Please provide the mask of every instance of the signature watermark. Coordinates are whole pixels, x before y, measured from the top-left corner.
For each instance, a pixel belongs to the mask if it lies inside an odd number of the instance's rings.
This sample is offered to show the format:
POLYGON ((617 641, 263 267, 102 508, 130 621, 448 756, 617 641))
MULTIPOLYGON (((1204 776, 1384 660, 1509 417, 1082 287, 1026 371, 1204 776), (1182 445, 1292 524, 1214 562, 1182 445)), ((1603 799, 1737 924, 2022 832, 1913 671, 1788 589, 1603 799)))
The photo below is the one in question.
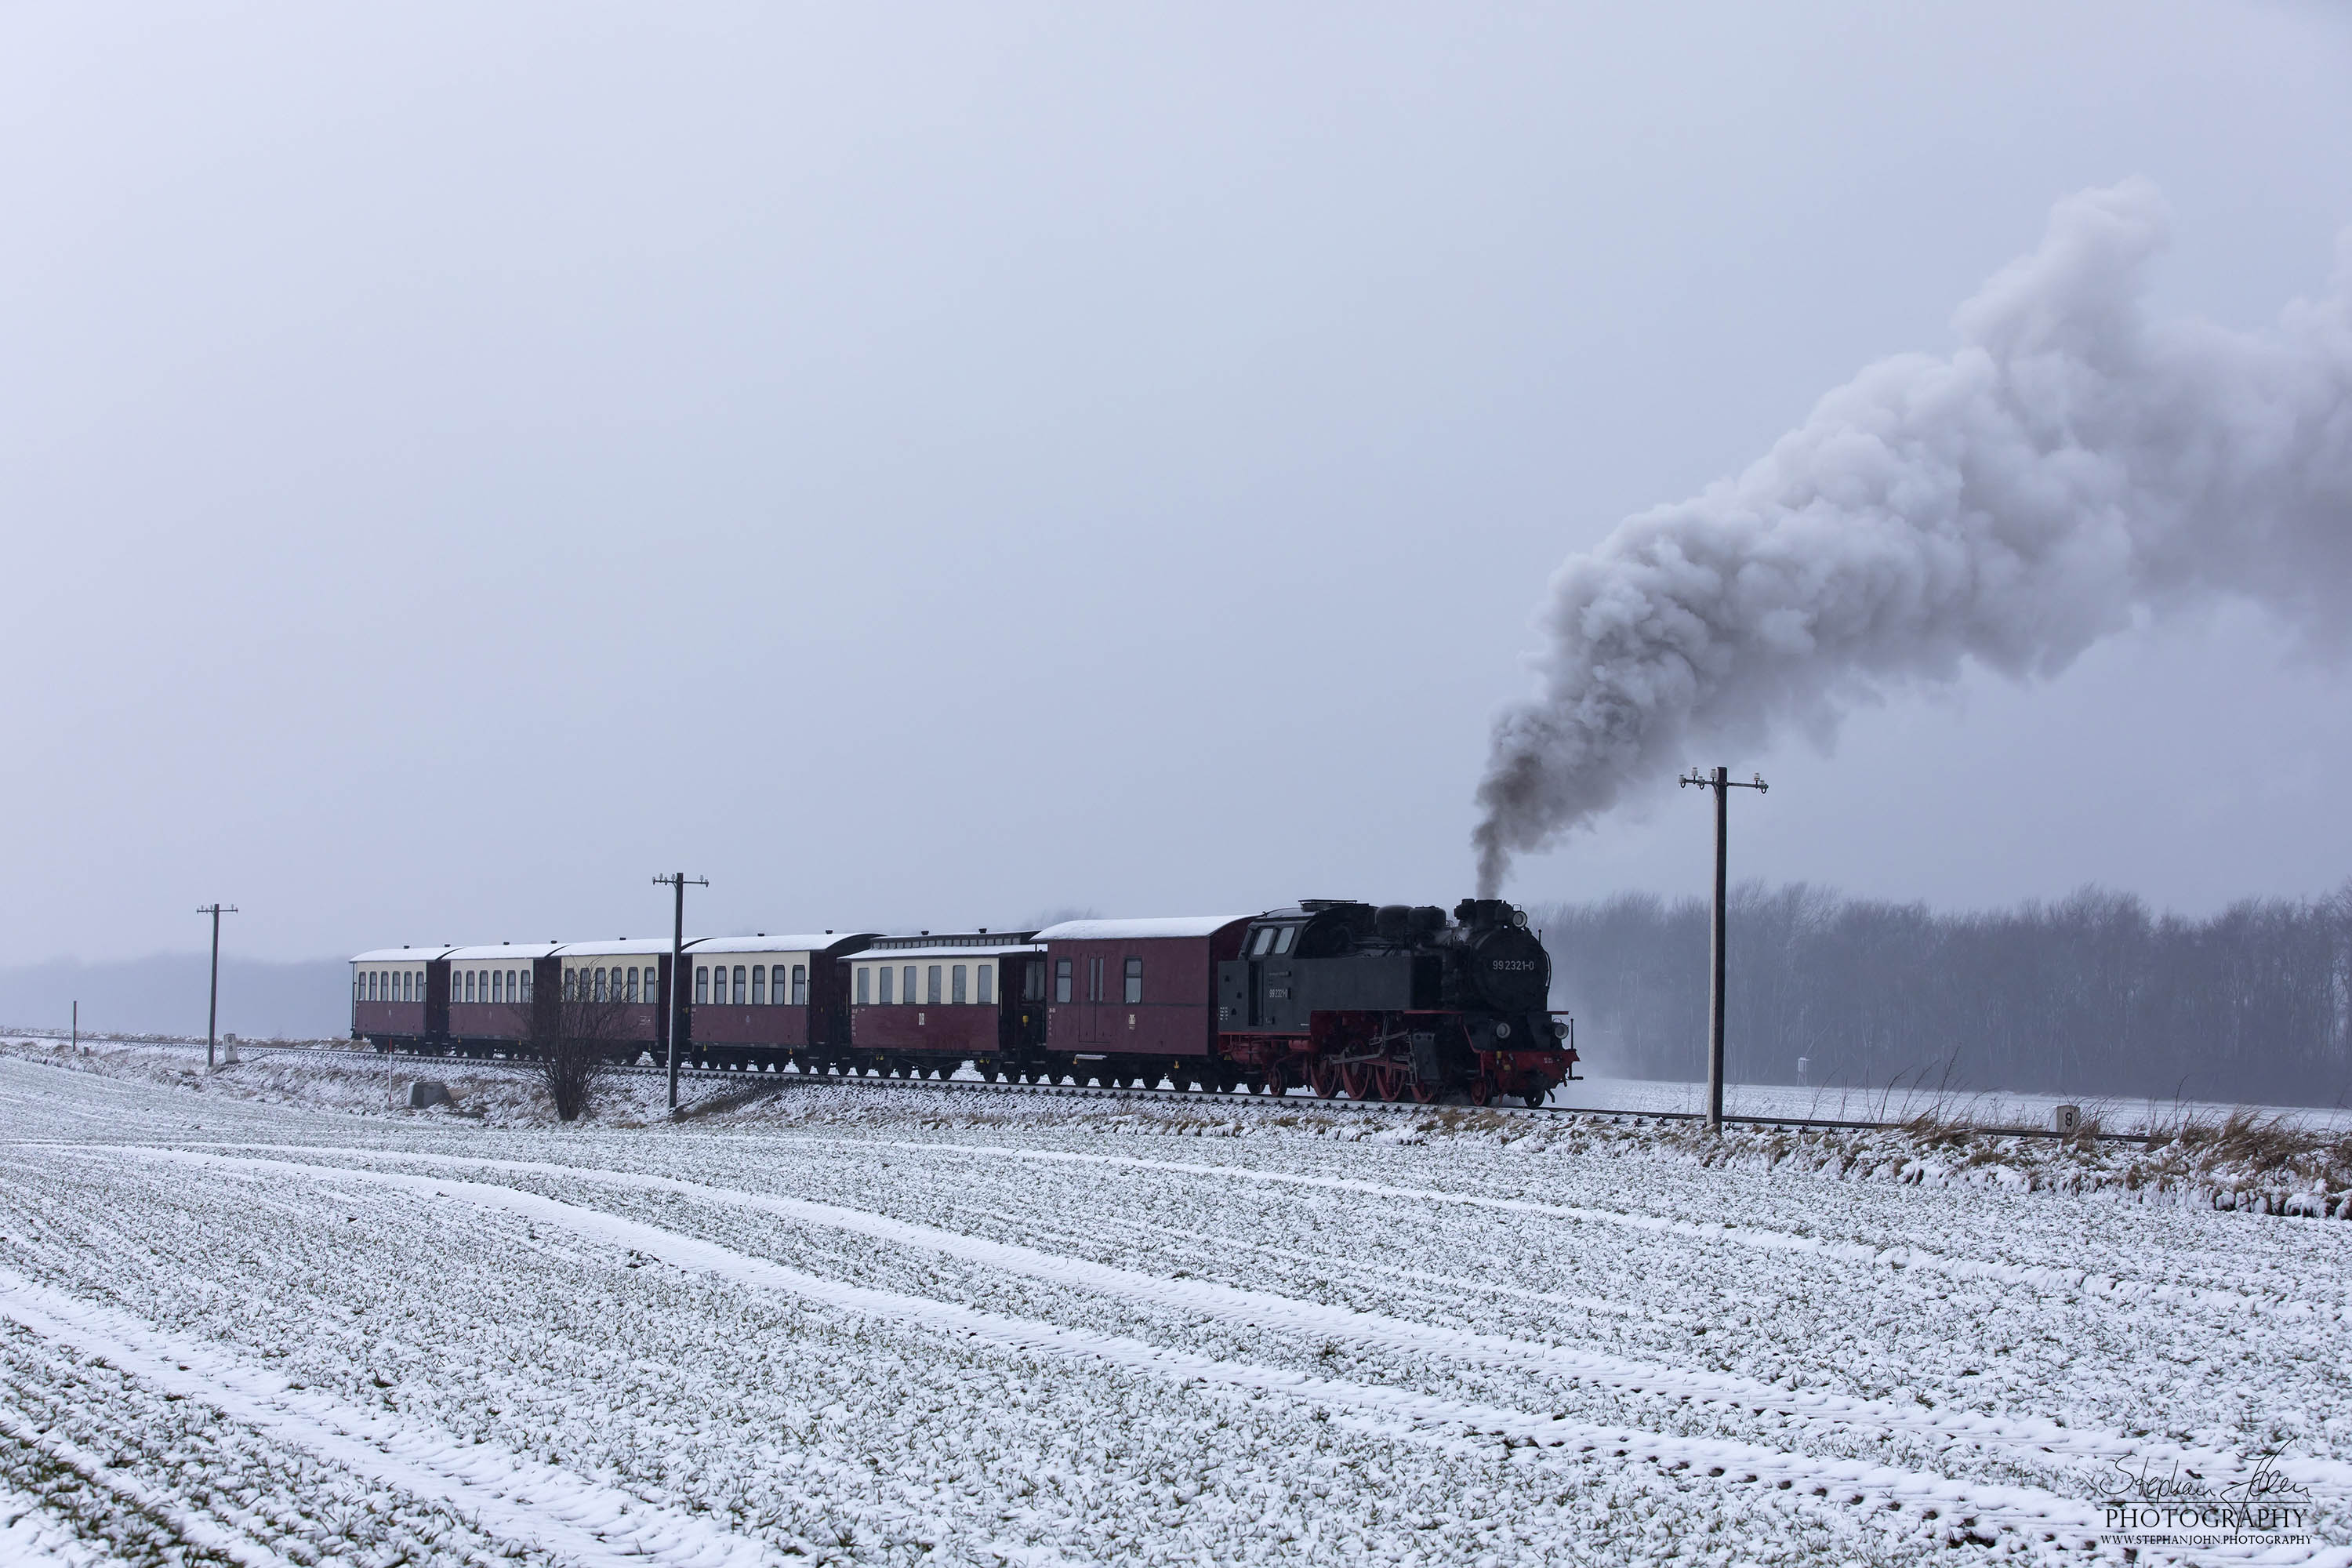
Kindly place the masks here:
POLYGON ((2207 1546, 2315 1544, 2315 1507, 2310 1490, 2284 1477, 2279 1467, 2283 1447, 2259 1452, 2247 1473, 2219 1483, 2175 1463, 2160 1473, 2150 1459, 2136 1471, 2119 1465, 2094 1479, 2103 1497, 2103 1544, 2207 1546))

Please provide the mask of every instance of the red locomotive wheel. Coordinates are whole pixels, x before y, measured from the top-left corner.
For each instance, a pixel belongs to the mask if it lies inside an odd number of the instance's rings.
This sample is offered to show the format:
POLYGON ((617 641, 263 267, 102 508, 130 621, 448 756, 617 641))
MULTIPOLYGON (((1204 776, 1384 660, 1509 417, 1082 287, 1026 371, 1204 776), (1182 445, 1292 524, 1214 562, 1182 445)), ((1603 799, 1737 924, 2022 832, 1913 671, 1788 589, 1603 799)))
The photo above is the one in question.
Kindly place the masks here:
POLYGON ((1308 1083, 1318 1098, 1335 1098, 1344 1086, 1345 1070, 1318 1060, 1308 1068, 1308 1083))
POLYGON ((1377 1068, 1370 1064, 1351 1064, 1340 1069, 1341 1085, 1349 1098, 1360 1101, 1376 1098, 1377 1068))

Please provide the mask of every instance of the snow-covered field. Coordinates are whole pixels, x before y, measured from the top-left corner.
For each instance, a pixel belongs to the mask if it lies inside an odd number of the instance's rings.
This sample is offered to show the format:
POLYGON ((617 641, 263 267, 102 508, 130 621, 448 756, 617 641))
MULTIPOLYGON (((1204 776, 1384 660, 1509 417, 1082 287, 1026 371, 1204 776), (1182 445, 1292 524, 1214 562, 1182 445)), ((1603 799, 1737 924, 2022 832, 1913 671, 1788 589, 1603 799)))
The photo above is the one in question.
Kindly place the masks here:
POLYGON ((159 1055, 118 1054, 0 1064, 0 1563, 1362 1563, 2122 1561, 2121 1544, 2095 1545, 2117 1468, 2243 1483, 2258 1453, 2315 1501, 2315 1544, 2273 1548, 2277 1560, 2352 1563, 2352 1226, 1990 1183, 1855 1180, 1795 1159, 1709 1165, 1675 1139, 1472 1113, 1149 1104, 802 1083, 748 1085, 675 1123, 633 1082, 583 1126, 547 1126, 520 1075, 485 1068, 457 1082, 457 1110, 394 1110, 394 1064, 259 1060, 205 1079, 159 1055))
MULTIPOLYGON (((2064 1096, 1955 1089, 1931 1082, 1893 1083, 1873 1088, 1727 1084, 1726 1111, 1734 1115, 1900 1122, 1926 1113, 1986 1126, 2047 1128, 2053 1107, 2068 1102, 2109 1131, 2120 1132, 2168 1128, 2188 1116, 2220 1121, 2237 1108, 2217 1103, 2119 1099, 2086 1093, 2064 1096)), ((1702 1082, 1591 1078, 1563 1085, 1552 1099, 1559 1106, 1639 1112, 1696 1113, 1706 1110, 1706 1085, 1702 1082)), ((2352 1110, 2273 1107, 2275 1113, 2316 1129, 2352 1129, 2352 1110)))

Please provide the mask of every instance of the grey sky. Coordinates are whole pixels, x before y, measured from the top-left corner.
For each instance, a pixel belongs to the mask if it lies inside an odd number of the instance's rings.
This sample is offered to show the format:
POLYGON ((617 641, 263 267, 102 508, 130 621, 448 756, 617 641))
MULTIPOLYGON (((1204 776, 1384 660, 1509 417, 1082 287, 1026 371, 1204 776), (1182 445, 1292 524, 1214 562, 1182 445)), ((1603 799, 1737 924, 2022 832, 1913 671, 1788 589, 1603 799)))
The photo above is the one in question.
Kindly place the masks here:
MULTIPOLYGON (((651 934, 667 921, 656 870, 709 873, 698 929, 1007 922, 1068 904, 1130 913, 1255 907, 1308 893, 1450 902, 1470 890, 1475 790, 1494 712, 1528 689, 1529 620, 1558 563, 1634 510, 1738 469, 1869 360, 1949 345, 1952 309, 2039 237, 2053 199, 2137 173, 2162 186, 2176 219, 2155 302, 2252 329, 2324 285, 2352 205, 2352 22, 2339 7, 2134 4, 1521 8, 264 8, 11 11, 0 26, 0 508, 10 546, 5 944, 21 960, 193 946, 199 900, 230 899, 237 951, 301 957, 388 942, 651 934)), ((1739 871, 1945 902, 2001 902, 2100 879, 2183 906, 2331 887, 2352 872, 2352 705, 2341 669, 2294 662, 2258 616, 2232 609, 2099 647, 2055 684, 1893 703, 1852 721, 1835 752, 1692 758, 1766 772, 1773 794, 1738 801, 1739 871)), ((1703 810, 1667 789, 1515 876, 1523 898, 1702 885, 1703 810)))

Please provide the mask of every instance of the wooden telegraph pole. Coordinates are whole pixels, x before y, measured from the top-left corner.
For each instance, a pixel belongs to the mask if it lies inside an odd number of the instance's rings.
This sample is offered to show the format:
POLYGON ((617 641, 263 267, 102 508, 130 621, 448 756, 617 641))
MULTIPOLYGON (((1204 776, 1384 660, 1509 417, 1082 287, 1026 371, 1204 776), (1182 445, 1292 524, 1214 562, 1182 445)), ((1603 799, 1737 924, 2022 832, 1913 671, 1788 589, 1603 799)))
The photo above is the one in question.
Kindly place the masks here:
POLYGON ((686 977, 682 959, 683 903, 684 890, 688 885, 709 886, 707 878, 687 879, 681 871, 652 879, 655 884, 672 886, 675 891, 673 947, 667 1025, 667 1072, 668 1108, 675 1112, 678 1104, 678 1039, 683 1011, 682 997, 686 977))
POLYGON ((208 1005, 207 1044, 207 1069, 211 1069, 215 1064, 215 1038, 217 1016, 217 992, 220 916, 225 912, 239 912, 236 906, 225 906, 216 902, 209 906, 200 907, 197 912, 211 916, 211 933, 210 999, 208 1005))
POLYGON ((1716 819, 1715 858, 1711 930, 1707 1126, 1718 1133, 1722 1126, 1725 1071, 1726 912, 1727 891, 1727 799, 1729 787, 1749 787, 1762 795, 1769 787, 1758 773, 1748 784, 1729 781, 1727 768, 1719 766, 1706 773, 1696 766, 1678 779, 1678 786, 1695 785, 1713 791, 1716 819))

